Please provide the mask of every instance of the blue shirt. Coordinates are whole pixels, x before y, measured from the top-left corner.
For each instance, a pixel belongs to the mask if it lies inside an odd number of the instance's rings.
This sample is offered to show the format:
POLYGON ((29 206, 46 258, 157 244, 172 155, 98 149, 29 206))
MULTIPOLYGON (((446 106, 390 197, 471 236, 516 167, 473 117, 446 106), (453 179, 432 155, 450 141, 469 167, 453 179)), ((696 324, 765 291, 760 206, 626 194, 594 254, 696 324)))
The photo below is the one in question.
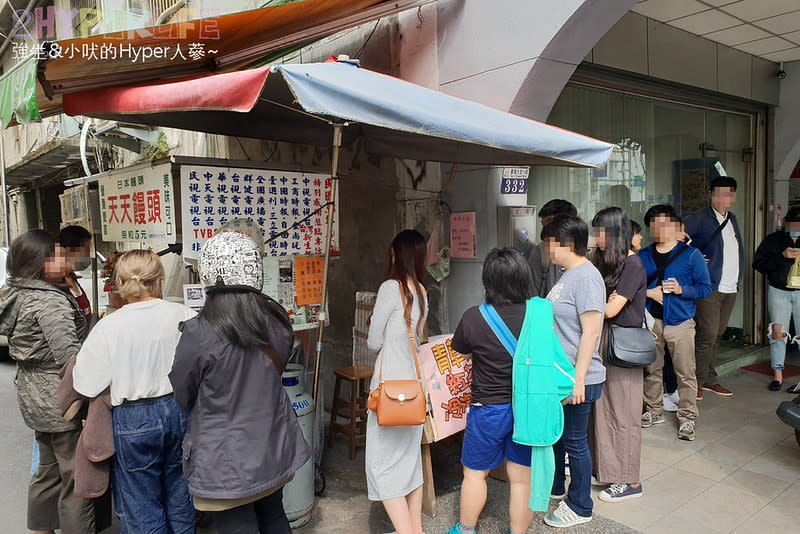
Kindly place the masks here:
MULTIPOLYGON (((712 292, 708 269, 702 253, 698 249, 690 248, 674 260, 666 269, 664 275, 664 279, 675 278, 682 289, 681 295, 672 293, 664 294, 663 305, 663 325, 668 326, 675 326, 694 318, 696 311, 695 300, 701 300, 707 298, 712 292)), ((653 257, 653 252, 655 244, 637 252, 644 266, 648 281, 648 289, 654 288, 661 282, 654 275, 658 272, 653 257)), ((682 249, 689 246, 679 242, 672 251, 671 257, 682 249)), ((648 299, 647 304, 649 310, 653 300, 648 299)))

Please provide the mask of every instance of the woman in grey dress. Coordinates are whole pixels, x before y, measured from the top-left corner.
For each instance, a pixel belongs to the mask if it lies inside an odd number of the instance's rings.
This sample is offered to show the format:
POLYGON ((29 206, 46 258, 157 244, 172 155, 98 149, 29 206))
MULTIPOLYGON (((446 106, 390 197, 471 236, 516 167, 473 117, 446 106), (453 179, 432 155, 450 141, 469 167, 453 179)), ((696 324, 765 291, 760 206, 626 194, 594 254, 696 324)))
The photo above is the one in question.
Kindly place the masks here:
MULTIPOLYGON (((369 330, 368 345, 371 350, 380 350, 375 366, 370 389, 377 388, 382 365, 382 380, 417 379, 415 364, 408 331, 410 326, 418 342, 422 337, 427 311, 427 293, 421 282, 425 271, 426 244, 422 235, 415 230, 404 230, 395 237, 387 253, 385 280, 379 288, 369 330)), ((367 423, 366 454, 366 471, 369 500, 382 501, 397 534, 422 534, 422 491, 423 479, 421 457, 422 425, 397 427, 379 426, 375 412, 369 412, 367 423)))

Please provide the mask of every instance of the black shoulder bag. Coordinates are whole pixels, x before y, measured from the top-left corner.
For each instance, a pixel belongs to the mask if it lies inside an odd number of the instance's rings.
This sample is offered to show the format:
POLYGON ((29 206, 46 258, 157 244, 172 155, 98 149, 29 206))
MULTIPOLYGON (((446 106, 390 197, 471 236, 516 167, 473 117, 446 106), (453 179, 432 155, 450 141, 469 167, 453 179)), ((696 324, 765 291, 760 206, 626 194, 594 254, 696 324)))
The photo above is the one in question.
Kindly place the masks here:
MULTIPOLYGON (((608 364, 624 368, 644 368, 655 362, 657 357, 657 351, 654 333, 645 327, 625 327, 614 325, 608 325, 605 358, 608 364)), ((647 279, 647 286, 657 279, 663 279, 667 267, 689 248, 688 244, 669 257, 666 263, 647 279)))

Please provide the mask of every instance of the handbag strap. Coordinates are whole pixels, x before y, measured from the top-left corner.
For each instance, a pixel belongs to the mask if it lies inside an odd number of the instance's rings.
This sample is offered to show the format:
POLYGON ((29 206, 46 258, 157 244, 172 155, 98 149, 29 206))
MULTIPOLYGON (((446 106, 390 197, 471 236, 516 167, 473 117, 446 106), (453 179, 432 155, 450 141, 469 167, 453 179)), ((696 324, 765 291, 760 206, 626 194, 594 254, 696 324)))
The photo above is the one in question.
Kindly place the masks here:
MULTIPOLYGON (((684 244, 684 246, 670 256, 665 263, 662 268, 657 269, 657 271, 647 279, 648 288, 651 283, 657 279, 662 280, 668 267, 681 255, 685 252, 690 249, 689 245, 684 244)), ((653 245, 653 249, 655 252, 655 246, 653 245)))
POLYGON ((260 347, 263 352, 271 359, 278 371, 279 375, 282 375, 285 370, 286 364, 282 363, 275 350, 271 345, 261 345, 260 347))
MULTIPOLYGON (((418 381, 422 382, 422 378, 416 345, 416 339, 413 333, 410 321, 406 321, 409 337, 411 347, 414 358, 416 372, 418 381)), ((406 308, 406 305, 402 289, 402 283, 398 281, 398 287, 403 305, 404 313, 406 308)), ((381 360, 379 370, 379 383, 382 383, 382 371, 384 354, 381 354, 380 359, 381 360)), ((384 330, 384 345, 385 343, 385 328, 384 330)))
POLYGON ((494 308, 491 304, 485 303, 479 307, 480 312, 498 339, 505 348, 511 357, 513 358, 516 352, 518 341, 494 308))
POLYGON ((712 241, 716 236, 720 234, 729 222, 730 220, 730 212, 728 212, 724 220, 712 234, 708 238, 701 246, 697 247, 700 251, 704 253, 706 248, 712 241))

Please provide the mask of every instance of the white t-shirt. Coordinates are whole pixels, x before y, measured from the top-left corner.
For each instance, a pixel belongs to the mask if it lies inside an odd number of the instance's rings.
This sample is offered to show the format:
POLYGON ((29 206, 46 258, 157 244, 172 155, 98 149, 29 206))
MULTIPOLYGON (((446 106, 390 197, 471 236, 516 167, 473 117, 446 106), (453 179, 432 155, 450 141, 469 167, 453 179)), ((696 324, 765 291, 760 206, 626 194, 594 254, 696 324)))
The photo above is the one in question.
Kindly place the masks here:
MULTIPOLYGON (((718 291, 722 293, 737 293, 738 289, 739 269, 739 248, 732 222, 730 220, 721 233, 723 241, 723 263, 721 276, 718 291)), ((725 221, 725 217, 713 209, 717 219, 720 224, 725 221)))
POLYGON ((133 400, 157 397, 172 393, 172 387, 168 377, 173 362, 175 350, 181 335, 178 329, 179 323, 197 315, 195 311, 180 304, 155 299, 126 305, 99 321, 87 338, 78 354, 73 373, 74 389, 86 397, 95 397, 110 385, 112 405, 117 407, 125 400, 133 400))

